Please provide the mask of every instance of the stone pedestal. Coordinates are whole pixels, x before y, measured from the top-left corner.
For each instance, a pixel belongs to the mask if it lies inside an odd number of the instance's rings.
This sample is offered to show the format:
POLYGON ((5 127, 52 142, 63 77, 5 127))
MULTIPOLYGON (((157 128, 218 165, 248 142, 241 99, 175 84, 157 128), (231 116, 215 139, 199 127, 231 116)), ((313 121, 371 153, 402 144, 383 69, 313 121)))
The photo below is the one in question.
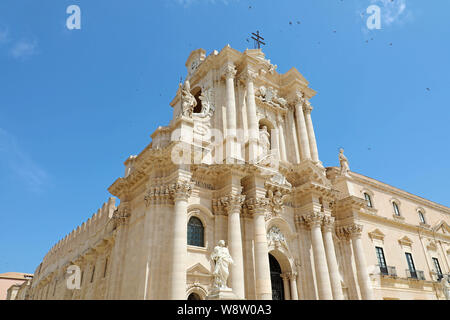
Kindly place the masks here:
POLYGON ((233 292, 231 288, 213 288, 210 293, 207 297, 207 300, 240 300, 233 292))

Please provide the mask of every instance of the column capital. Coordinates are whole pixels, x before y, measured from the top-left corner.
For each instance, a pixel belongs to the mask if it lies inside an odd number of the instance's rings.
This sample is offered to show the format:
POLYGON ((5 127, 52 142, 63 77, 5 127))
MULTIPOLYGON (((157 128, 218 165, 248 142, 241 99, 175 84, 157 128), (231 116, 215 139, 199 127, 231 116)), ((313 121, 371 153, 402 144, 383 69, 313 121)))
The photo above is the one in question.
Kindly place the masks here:
POLYGON ((239 76, 239 80, 243 82, 244 83, 248 84, 250 82, 254 82, 257 76, 257 73, 251 70, 244 70, 239 76))
POLYGON ((327 232, 331 232, 334 228, 335 218, 330 216, 324 216, 323 223, 323 230, 327 232))
POLYGON ((303 215, 303 218, 305 222, 310 228, 319 227, 320 227, 322 223, 324 218, 324 214, 323 213, 319 213, 315 212, 314 213, 303 215))
POLYGON ((305 113, 306 114, 310 114, 313 109, 314 109, 311 105, 309 101, 305 101, 304 106, 303 104, 303 109, 305 113))
POLYGON ((231 79, 235 77, 237 72, 236 68, 235 68, 234 64, 230 63, 227 63, 222 67, 221 74, 225 79, 231 79))
POLYGON ((117 209, 113 212, 112 218, 115 222, 115 226, 119 226, 126 223, 131 215, 131 211, 129 202, 127 201, 123 201, 125 202, 121 202, 117 209))
POLYGON ((245 199, 245 195, 233 194, 229 194, 231 195, 225 196, 223 197, 218 200, 219 204, 223 207, 228 214, 232 213, 239 212, 241 211, 242 203, 243 205, 245 199))
POLYGON ((245 205, 249 213, 249 214, 256 215, 260 214, 264 215, 267 211, 269 207, 270 202, 269 199, 265 198, 250 198, 245 201, 245 205))
POLYGON ((288 272, 287 275, 290 281, 291 280, 296 280, 297 274, 298 276, 297 272, 288 272))
POLYGON ((193 186, 191 182, 185 181, 177 181, 176 183, 172 184, 169 188, 169 190, 170 194, 174 201, 181 201, 179 200, 187 201, 191 195, 193 186))
POLYGON ((296 91, 295 95, 293 99, 293 102, 295 106, 302 106, 305 102, 304 94, 300 91, 296 91))
POLYGON ((362 234, 363 226, 359 224, 353 224, 349 225, 343 226, 337 228, 337 233, 339 237, 346 239, 353 239, 360 238, 362 234))

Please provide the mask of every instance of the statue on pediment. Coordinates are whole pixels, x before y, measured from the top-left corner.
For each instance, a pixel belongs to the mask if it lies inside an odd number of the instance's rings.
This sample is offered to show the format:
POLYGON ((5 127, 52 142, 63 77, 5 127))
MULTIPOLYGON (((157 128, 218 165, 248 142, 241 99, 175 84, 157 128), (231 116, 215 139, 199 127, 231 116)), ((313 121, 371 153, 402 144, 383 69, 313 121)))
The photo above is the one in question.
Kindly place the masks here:
POLYGON ((350 169, 348 160, 344 154, 344 150, 342 149, 340 149, 339 157, 340 167, 341 168, 340 173, 343 176, 349 176, 350 169))
POLYGON ((229 265, 234 263, 228 249, 225 245, 225 240, 220 240, 211 255, 211 259, 214 261, 215 265, 213 273, 214 279, 213 287, 221 289, 227 288, 227 281, 229 274, 229 265))

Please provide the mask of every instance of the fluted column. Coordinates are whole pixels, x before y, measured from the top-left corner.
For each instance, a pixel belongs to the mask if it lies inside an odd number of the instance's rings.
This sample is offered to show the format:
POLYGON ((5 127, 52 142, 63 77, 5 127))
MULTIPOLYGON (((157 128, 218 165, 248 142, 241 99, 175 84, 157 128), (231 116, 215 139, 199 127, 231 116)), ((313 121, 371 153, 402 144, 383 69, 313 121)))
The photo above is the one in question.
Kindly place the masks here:
POLYGON ((289 277, 287 274, 281 274, 282 280, 283 280, 284 294, 284 300, 291 300, 290 292, 290 288, 289 277))
POLYGON ((221 200, 228 214, 228 245, 231 256, 234 262, 231 267, 231 287, 238 298, 243 299, 245 298, 244 276, 243 257, 242 241, 240 217, 241 209, 245 196, 243 195, 237 195, 233 194, 225 197, 221 200))
POLYGON ((235 98, 234 79, 236 74, 236 70, 234 64, 226 64, 223 69, 223 75, 225 79, 226 85, 226 115, 227 119, 226 138, 226 158, 235 157, 237 156, 236 139, 236 107, 235 98))
POLYGON ((283 117, 282 115, 278 115, 277 122, 278 120, 278 135, 279 141, 280 155, 280 159, 283 161, 287 161, 286 150, 285 142, 285 138, 283 126, 283 117))
POLYGON ((304 106, 304 107, 306 126, 308 136, 311 155, 311 159, 315 162, 319 162, 319 158, 317 145, 314 130, 312 121, 311 116, 311 112, 313 109, 309 102, 306 102, 304 106))
POLYGON ((296 277, 297 279, 297 273, 293 272, 294 273, 290 273, 289 276, 290 278, 291 300, 298 300, 298 291, 296 277))
POLYGON ((322 237, 321 226, 323 215, 324 214, 314 213, 305 216, 304 218, 310 227, 311 231, 311 238, 314 256, 315 269, 318 289, 319 300, 331 300, 333 299, 328 269, 324 245, 322 237))
POLYGON ((173 241, 172 256, 171 283, 169 294, 170 300, 182 300, 186 299, 186 272, 187 250, 187 210, 188 202, 192 189, 192 185, 187 182, 178 182, 169 189, 174 201, 173 241))
POLYGON ((355 261, 357 272, 358 283, 359 283, 362 300, 373 300, 373 291, 372 287, 370 283, 370 279, 367 270, 367 266, 363 250, 361 237, 363 225, 354 224, 350 226, 345 227, 346 232, 348 233, 351 239, 353 249, 355 257, 355 261))
POLYGON ((267 235, 265 221, 265 213, 269 205, 268 199, 264 198, 252 198, 246 201, 246 205, 250 214, 253 216, 254 226, 254 244, 255 266, 256 290, 256 298, 259 300, 271 300, 272 298, 271 278, 270 273, 270 267, 268 253, 267 235))
POLYGON ((254 85, 254 79, 256 78, 256 74, 248 69, 242 76, 246 84, 247 92, 246 97, 247 95, 247 116, 248 120, 249 140, 249 162, 254 163, 258 156, 258 146, 259 130, 258 125, 257 112, 255 100, 254 85))
POLYGON ((304 100, 302 94, 298 92, 298 95, 295 101, 295 108, 297 123, 298 136, 300 141, 300 155, 301 161, 310 160, 311 158, 310 144, 308 139, 308 135, 307 128, 303 111, 303 106, 304 100))
POLYGON ((338 266, 336 256, 333 239, 332 232, 334 229, 334 217, 325 217, 323 223, 323 237, 328 266, 332 291, 334 300, 342 300, 344 299, 338 266))

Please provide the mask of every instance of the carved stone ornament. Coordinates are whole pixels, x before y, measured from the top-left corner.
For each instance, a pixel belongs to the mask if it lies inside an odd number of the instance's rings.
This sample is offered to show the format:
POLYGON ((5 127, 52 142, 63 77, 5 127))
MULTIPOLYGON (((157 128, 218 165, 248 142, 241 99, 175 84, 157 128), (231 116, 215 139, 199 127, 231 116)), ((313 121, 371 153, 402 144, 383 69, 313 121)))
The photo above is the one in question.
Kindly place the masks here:
POLYGON ((213 92, 212 88, 210 88, 204 89, 206 88, 202 89, 201 94, 199 98, 201 100, 202 104, 202 109, 200 113, 199 114, 195 114, 195 118, 211 118, 215 110, 215 108, 213 104, 213 98, 214 100, 213 92))
POLYGON ((265 198, 251 198, 247 200, 246 200, 245 204, 246 210, 247 208, 249 214, 267 214, 269 207, 269 199, 265 198))
POLYGON ((279 227, 275 226, 272 226, 267 235, 268 246, 270 247, 272 246, 276 248, 283 247, 287 249, 287 243, 285 238, 279 227))
POLYGON ((181 91, 181 115, 190 118, 192 118, 193 111, 195 107, 197 104, 195 97, 191 94, 190 90, 191 92, 190 84, 188 80, 186 80, 183 85, 182 87, 180 83, 181 91))
POLYGON ((187 201, 189 198, 192 192, 192 187, 193 189, 192 183, 185 181, 180 181, 173 184, 169 187, 169 191, 171 195, 175 201, 180 200, 182 200, 187 201))
POLYGON ((272 87, 265 88, 267 87, 263 86, 262 86, 257 89, 255 93, 255 97, 263 102, 267 103, 272 106, 285 108, 287 105, 287 100, 283 98, 278 96, 278 91, 272 87))
POLYGON ((131 215, 131 213, 128 202, 122 202, 119 206, 114 212, 112 216, 113 221, 114 221, 116 226, 118 226, 126 223, 128 219, 131 215))
POLYGON ((237 71, 234 65, 232 64, 227 64, 223 67, 222 71, 222 75, 227 79, 234 78, 236 75, 237 71))
POLYGON ((242 205, 243 204, 245 199, 245 195, 237 195, 233 194, 221 198, 219 199, 220 205, 222 205, 227 213, 238 212, 240 212, 242 205))
POLYGON ((322 223, 324 216, 324 214, 320 213, 311 213, 313 214, 308 214, 303 216, 303 219, 306 224, 310 227, 320 227, 322 223))
POLYGON ((146 204, 147 207, 153 204, 154 205, 162 204, 167 203, 170 199, 170 191, 169 186, 165 185, 161 185, 159 186, 150 186, 147 188, 147 192, 145 196, 144 195, 144 200, 146 204))

